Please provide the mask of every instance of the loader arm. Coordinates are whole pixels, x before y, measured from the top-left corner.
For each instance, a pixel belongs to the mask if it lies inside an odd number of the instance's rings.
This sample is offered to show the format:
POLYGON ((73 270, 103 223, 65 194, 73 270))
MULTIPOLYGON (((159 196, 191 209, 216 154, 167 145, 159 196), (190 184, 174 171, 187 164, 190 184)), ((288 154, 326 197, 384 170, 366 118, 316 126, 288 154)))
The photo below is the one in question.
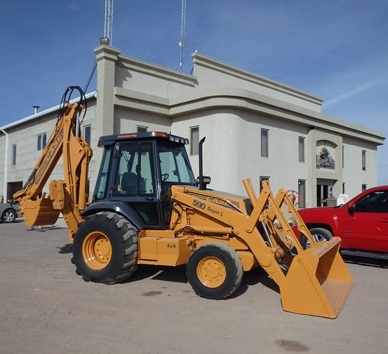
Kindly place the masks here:
POLYGON ((14 194, 14 198, 20 203, 23 216, 27 225, 32 226, 55 224, 61 212, 69 228, 69 237, 71 241, 79 223, 83 220, 80 212, 87 207, 88 199, 87 194, 88 170, 89 162, 92 156, 92 150, 82 136, 80 126, 80 114, 86 103, 85 96, 82 90, 76 86, 71 86, 66 91, 63 97, 60 109, 61 113, 58 119, 53 132, 39 159, 36 164, 32 173, 21 190, 14 194), (42 191, 61 157, 63 162, 63 180, 51 180, 49 187, 49 197, 42 191), (74 104, 69 103, 71 95, 75 89, 80 93, 80 100, 74 104))

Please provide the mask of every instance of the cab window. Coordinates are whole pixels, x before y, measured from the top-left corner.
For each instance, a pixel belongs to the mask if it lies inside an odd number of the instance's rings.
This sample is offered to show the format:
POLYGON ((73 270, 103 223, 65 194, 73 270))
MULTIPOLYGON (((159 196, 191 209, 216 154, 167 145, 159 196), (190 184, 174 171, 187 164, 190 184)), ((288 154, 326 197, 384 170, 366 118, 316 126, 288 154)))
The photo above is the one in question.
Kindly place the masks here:
POLYGON ((155 192, 153 176, 154 176, 152 164, 152 147, 151 143, 135 143, 129 143, 121 144, 118 155, 118 160, 116 164, 116 183, 117 187, 115 190, 114 195, 119 194, 145 196, 150 195, 154 195, 155 192))

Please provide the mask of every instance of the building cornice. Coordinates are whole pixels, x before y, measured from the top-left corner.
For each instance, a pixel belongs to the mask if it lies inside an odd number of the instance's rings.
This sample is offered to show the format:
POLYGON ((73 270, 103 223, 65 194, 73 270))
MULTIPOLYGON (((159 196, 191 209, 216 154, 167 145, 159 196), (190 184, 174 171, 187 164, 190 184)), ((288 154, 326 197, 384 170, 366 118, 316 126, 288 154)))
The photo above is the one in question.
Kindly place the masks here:
POLYGON ((173 117, 182 116, 189 113, 205 111, 210 109, 231 108, 247 110, 260 114, 297 123, 309 127, 309 129, 319 129, 334 132, 339 135, 352 137, 374 143, 378 145, 383 144, 385 137, 384 133, 376 130, 369 129, 361 125, 344 121, 327 115, 263 95, 248 90, 229 88, 204 90, 183 96, 169 99, 144 93, 115 87, 115 105, 142 111, 154 113, 168 117, 173 117))
POLYGON ((280 92, 284 93, 291 96, 296 97, 315 104, 321 106, 323 101, 323 99, 280 83, 236 67, 214 59, 210 58, 198 53, 194 53, 192 57, 193 57, 193 62, 195 66, 200 66, 232 76, 242 80, 248 81, 261 86, 280 92))
POLYGON ((147 75, 147 76, 160 78, 164 80, 171 81, 184 85, 193 87, 198 84, 197 77, 181 72, 173 70, 130 57, 122 55, 118 55, 118 64, 125 68, 129 70, 138 72, 147 75))
POLYGON ((282 119, 307 126, 311 129, 320 129, 334 132, 341 135, 353 137, 375 143, 381 146, 384 142, 385 136, 382 132, 370 129, 358 124, 348 122, 311 110, 285 102, 263 95, 251 91, 240 89, 231 89, 225 88, 205 91, 201 91, 200 94, 195 94, 170 100, 170 115, 175 116, 217 107, 234 108, 249 110, 254 112, 271 116, 277 119, 282 119))

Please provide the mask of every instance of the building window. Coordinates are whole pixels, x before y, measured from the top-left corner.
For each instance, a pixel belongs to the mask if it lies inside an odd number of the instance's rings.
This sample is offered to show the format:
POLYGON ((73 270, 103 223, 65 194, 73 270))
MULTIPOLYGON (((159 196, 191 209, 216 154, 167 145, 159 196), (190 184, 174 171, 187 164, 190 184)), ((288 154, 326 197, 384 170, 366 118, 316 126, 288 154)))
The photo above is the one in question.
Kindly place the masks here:
POLYGON ((346 167, 345 166, 345 146, 342 146, 342 168, 346 167))
POLYGON ((268 181, 270 180, 270 176, 260 176, 260 183, 259 181, 260 185, 260 193, 263 189, 262 184, 263 181, 268 181))
POLYGON ((298 180, 298 187, 299 201, 299 205, 298 203, 299 208, 305 208, 306 206, 306 181, 304 180, 298 180))
POLYGON ((146 132, 148 131, 148 127, 144 126, 137 126, 137 132, 146 132))
POLYGON ((90 146, 91 142, 91 125, 85 125, 84 128, 84 138, 88 145, 89 144, 90 146))
POLYGON ((365 171, 366 169, 366 150, 362 150, 362 170, 365 171))
POLYGON ((193 127, 191 128, 190 129, 190 154, 193 155, 198 155, 199 151, 199 127, 193 127))
POLYGON ((47 141, 47 138, 46 133, 42 133, 37 136, 37 149, 38 151, 43 150, 43 149, 46 145, 47 141))
POLYGON ((269 130, 267 129, 261 129, 261 157, 269 157, 269 130))
POLYGON ((367 185, 366 184, 362 184, 362 192, 366 191, 367 187, 367 185))
POLYGON ((299 162, 305 162, 305 138, 303 137, 299 137, 298 144, 298 154, 299 162))
POLYGON ((18 145, 14 144, 12 146, 12 166, 16 166, 16 165, 17 157, 16 159, 17 151, 17 146, 18 145))

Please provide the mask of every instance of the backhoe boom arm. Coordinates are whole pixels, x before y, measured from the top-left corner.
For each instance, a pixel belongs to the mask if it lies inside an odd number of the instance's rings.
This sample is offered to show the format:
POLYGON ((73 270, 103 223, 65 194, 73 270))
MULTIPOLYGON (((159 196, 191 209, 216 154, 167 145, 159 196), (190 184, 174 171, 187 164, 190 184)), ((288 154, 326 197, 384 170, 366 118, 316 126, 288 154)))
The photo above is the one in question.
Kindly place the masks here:
POLYGON ((92 150, 81 134, 79 115, 86 106, 85 95, 79 86, 70 86, 66 91, 63 97, 60 110, 62 111, 55 126, 54 130, 38 161, 32 173, 21 190, 15 193, 14 197, 19 203, 27 225, 31 226, 55 224, 60 212, 62 213, 69 227, 69 236, 71 240, 79 222, 83 219, 80 213, 87 205, 88 201, 87 192, 88 172, 89 162, 92 156, 92 150), (42 191, 61 157, 63 161, 63 170, 64 180, 51 180, 49 197, 42 191), (70 96, 75 89, 80 93, 80 101, 70 104, 70 96))

